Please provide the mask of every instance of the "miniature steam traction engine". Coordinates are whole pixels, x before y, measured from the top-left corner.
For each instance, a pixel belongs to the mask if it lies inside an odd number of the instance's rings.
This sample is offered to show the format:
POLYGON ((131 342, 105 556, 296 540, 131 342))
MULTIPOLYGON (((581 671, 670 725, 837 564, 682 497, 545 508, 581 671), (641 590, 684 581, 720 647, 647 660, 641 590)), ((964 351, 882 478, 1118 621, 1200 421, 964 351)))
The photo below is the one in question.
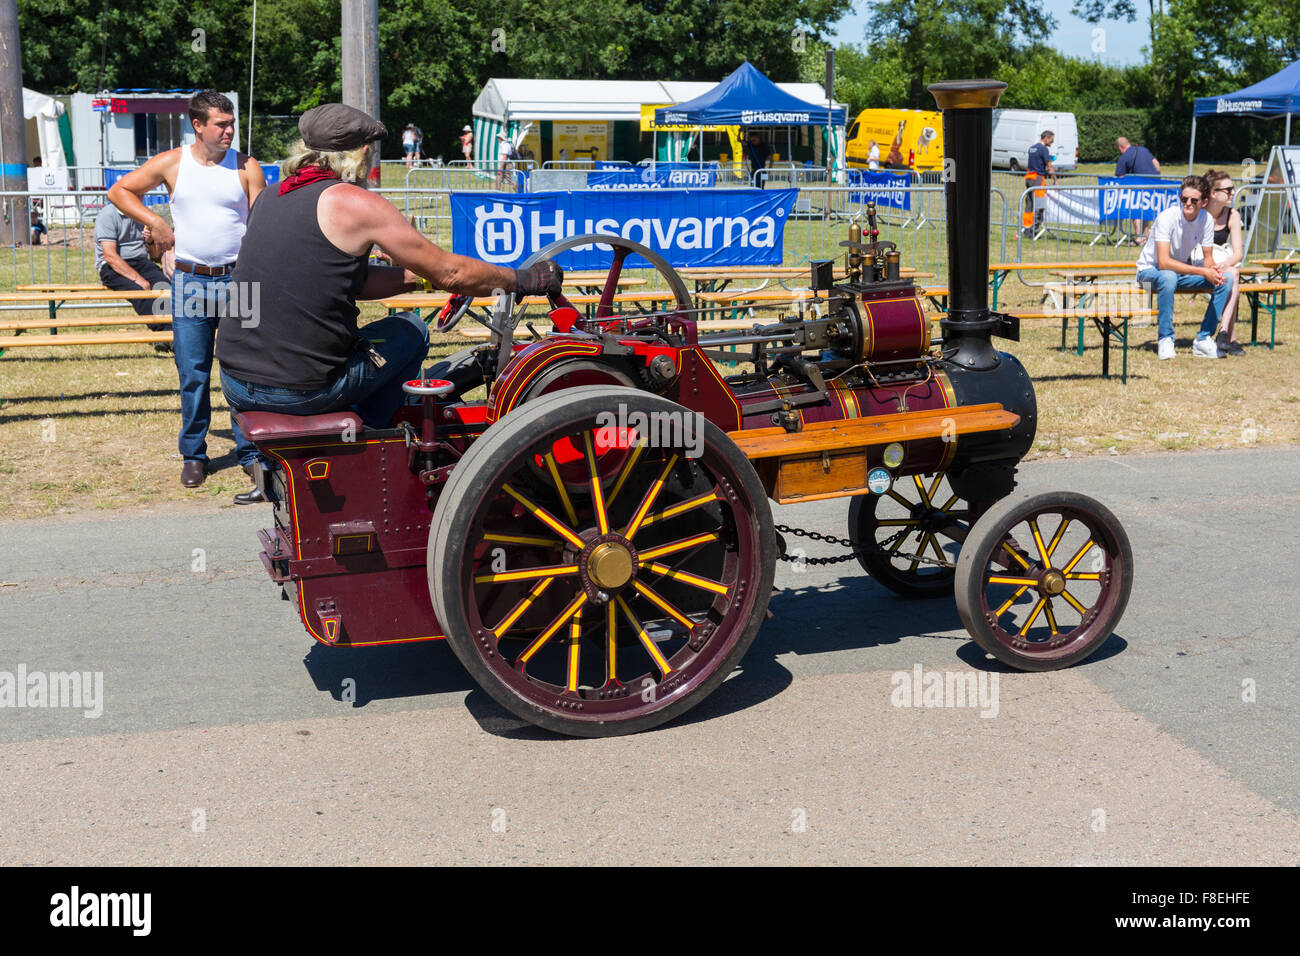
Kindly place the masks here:
MULTIPOLYGON (((297 417, 258 412, 240 414, 241 425, 268 461, 258 479, 275 505, 275 527, 260 533, 263 564, 295 600, 307 631, 325 644, 359 646, 445 638, 477 682, 503 706, 529 721, 562 733, 594 736, 632 732, 668 721, 710 694, 739 662, 766 616, 780 543, 768 505, 850 496, 848 531, 860 564, 881 583, 907 597, 954 593, 962 621, 980 647, 1013 667, 1031 671, 1064 667, 1086 658, 1110 635, 1127 602, 1132 576, 1131 548, 1119 523, 1103 505, 1072 492, 1012 497, 1016 467, 1035 437, 1036 402, 1031 381, 1015 357, 994 350, 991 335, 1019 336, 1015 321, 987 309, 991 112, 1005 84, 964 80, 934 85, 956 174, 946 185, 951 307, 934 341, 915 288, 898 274, 898 254, 871 231, 850 246, 846 279, 834 282, 830 263, 812 264, 818 317, 802 315, 740 333, 699 334, 690 297, 680 277, 653 251, 618 237, 577 235, 538 253, 539 257, 599 241, 615 250, 600 306, 585 320, 560 297, 552 302, 554 331, 521 344, 509 302, 494 311, 490 344, 455 354, 406 387, 421 403, 401 409, 388 429, 366 430, 352 412, 297 417), (625 317, 612 308, 620 271, 633 254, 659 269, 676 303, 663 313, 625 317), (713 363, 741 346, 752 369, 723 378, 713 363), (485 384, 486 401, 462 397, 485 384)), ((444 330, 460 317, 451 310, 439 322, 444 330)))

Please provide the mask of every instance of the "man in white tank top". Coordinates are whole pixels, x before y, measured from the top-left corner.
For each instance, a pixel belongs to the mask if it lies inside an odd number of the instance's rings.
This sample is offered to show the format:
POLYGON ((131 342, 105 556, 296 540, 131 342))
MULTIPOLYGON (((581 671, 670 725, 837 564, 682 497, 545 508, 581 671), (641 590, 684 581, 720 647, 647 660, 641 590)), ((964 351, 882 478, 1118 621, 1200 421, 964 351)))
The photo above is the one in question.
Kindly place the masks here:
MULTIPOLYGON (((108 198, 126 215, 149 228, 159 251, 174 249, 175 261, 172 294, 174 352, 180 384, 182 422, 178 444, 183 461, 181 484, 195 488, 204 482, 208 465, 206 437, 211 418, 209 388, 216 332, 222 307, 232 299, 228 287, 245 229, 249 208, 267 184, 259 163, 251 157, 230 149, 235 128, 234 106, 226 95, 204 90, 190 99, 189 108, 195 143, 161 153, 119 180, 108 192, 108 198), (169 191, 174 225, 142 203, 144 194, 164 183, 169 191)), ((256 450, 231 419, 239 462, 251 477, 256 450)), ((238 504, 263 500, 255 488, 235 497, 238 504)))

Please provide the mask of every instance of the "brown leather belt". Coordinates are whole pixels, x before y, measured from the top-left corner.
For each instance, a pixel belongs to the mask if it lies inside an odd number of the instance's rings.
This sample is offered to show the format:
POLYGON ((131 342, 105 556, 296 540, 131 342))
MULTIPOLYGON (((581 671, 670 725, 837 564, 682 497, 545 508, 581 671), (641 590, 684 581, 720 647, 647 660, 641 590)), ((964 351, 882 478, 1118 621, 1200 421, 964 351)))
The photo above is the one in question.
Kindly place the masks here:
POLYGON ((175 269, 188 273, 209 276, 224 276, 230 274, 236 265, 232 262, 221 266, 209 266, 192 263, 179 259, 175 259, 175 269))

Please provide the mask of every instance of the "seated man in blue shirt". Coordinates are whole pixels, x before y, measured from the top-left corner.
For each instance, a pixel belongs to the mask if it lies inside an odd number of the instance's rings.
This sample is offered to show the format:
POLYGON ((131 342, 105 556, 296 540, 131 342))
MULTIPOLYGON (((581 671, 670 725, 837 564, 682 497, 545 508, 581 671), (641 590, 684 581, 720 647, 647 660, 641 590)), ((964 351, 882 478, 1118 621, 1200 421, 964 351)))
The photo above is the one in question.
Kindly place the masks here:
MULTIPOLYGON (((1115 176, 1136 175, 1158 176, 1160 172, 1160 163, 1145 146, 1131 144, 1127 137, 1117 137, 1116 146, 1120 154, 1115 167, 1115 176)), ((1134 220, 1135 239, 1140 243, 1146 240, 1145 220, 1134 220)))

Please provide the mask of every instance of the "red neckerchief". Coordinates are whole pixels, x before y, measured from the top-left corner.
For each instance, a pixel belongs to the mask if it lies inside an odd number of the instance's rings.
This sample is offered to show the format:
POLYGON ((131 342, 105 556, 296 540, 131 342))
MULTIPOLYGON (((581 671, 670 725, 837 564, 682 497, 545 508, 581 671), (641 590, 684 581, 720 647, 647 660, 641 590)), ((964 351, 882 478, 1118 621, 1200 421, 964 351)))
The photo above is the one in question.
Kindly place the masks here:
POLYGON ((296 189, 309 184, 326 179, 338 179, 339 177, 327 168, 314 165, 309 165, 301 168, 294 174, 280 183, 278 191, 278 195, 282 196, 296 189))

